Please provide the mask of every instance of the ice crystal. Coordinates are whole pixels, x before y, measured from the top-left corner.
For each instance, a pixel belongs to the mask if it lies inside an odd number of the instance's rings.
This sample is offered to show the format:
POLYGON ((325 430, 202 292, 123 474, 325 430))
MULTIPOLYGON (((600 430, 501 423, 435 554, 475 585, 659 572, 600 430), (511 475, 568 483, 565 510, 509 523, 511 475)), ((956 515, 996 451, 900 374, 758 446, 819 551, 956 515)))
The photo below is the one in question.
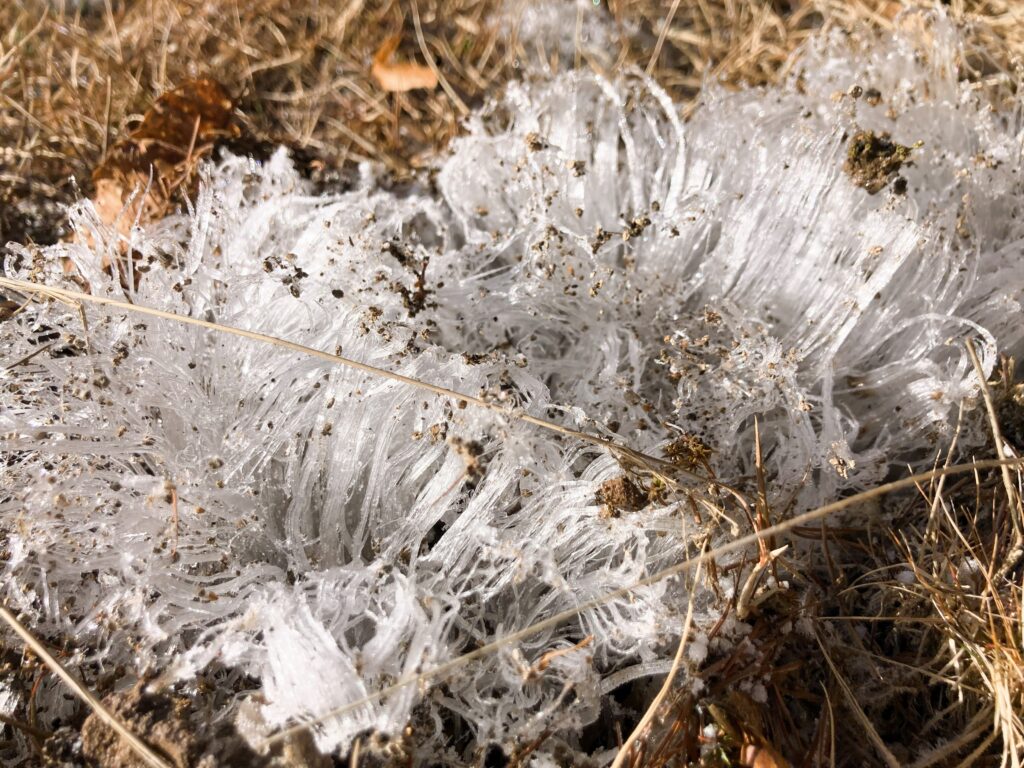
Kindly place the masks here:
MULTIPOLYGON (((1022 351, 1020 112, 995 110, 957 75, 957 30, 938 14, 922 17, 933 42, 924 56, 906 36, 853 50, 839 36, 813 43, 783 87, 729 93, 710 86, 689 123, 658 85, 636 73, 609 79, 578 71, 511 87, 502 100, 478 112, 440 164, 434 186, 390 192, 370 167, 351 192, 316 196, 281 151, 264 165, 229 156, 211 168, 193 211, 117 238, 84 202, 71 212, 78 241, 41 250, 10 245, 6 273, 273 335, 508 406, 504 415, 290 351, 168 321, 52 301, 30 305, 1 324, 7 368, 2 375, 4 593, 44 635, 74 637, 83 661, 187 680, 204 669, 243 671, 261 690, 245 707, 268 727, 318 716, 677 562, 707 528, 595 446, 546 433, 514 418, 518 410, 599 434, 738 483, 753 472, 753 425, 758 419, 772 491, 803 509, 879 480, 902 463, 926 460, 978 386, 963 342, 974 339, 989 371, 998 352, 1022 351), (867 189, 846 167, 852 139, 868 130, 904 148, 867 189)), ((674 581, 645 587, 459 668, 436 687, 411 686, 317 725, 317 744, 342 751, 358 733, 398 734, 413 723, 413 749, 439 763, 549 729, 572 749, 618 684, 666 672, 685 612, 686 588, 674 581)), ((721 604, 711 592, 695 596, 701 633, 720 616, 721 604)), ((693 663, 745 629, 733 620, 722 635, 691 646, 693 663)), ((222 714, 232 714, 242 695, 226 700, 222 714)))

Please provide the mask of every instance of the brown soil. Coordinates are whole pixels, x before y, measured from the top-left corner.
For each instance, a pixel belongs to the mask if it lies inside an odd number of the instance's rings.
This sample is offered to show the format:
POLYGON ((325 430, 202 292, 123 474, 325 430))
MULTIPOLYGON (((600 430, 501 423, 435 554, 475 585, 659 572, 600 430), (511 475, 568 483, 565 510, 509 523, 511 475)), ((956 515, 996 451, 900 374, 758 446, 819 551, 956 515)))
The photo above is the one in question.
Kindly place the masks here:
POLYGON ((649 500, 648 494, 627 476, 623 475, 603 482, 599 489, 597 497, 599 502, 608 508, 609 514, 616 516, 622 512, 639 510, 646 506, 649 500))
MULTIPOLYGON (((230 724, 197 726, 189 698, 147 691, 147 682, 141 681, 128 691, 108 696, 104 703, 125 726, 145 740, 149 746, 166 757, 169 763, 177 768, 213 768, 217 766, 250 766, 254 768, 270 768, 273 764, 270 758, 254 752, 230 724)), ((145 768, 143 761, 116 732, 92 713, 82 726, 82 755, 88 763, 105 768, 145 768)))

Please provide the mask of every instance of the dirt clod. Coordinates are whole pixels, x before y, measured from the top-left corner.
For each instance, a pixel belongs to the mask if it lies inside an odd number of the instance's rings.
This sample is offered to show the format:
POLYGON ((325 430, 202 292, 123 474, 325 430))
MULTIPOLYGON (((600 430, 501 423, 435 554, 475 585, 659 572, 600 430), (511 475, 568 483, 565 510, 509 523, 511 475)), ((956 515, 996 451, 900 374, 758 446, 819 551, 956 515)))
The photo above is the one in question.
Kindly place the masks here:
POLYGON ((913 147, 905 146, 892 141, 889 132, 860 131, 851 138, 848 148, 844 170, 856 185, 862 187, 870 194, 875 194, 883 189, 898 172, 905 163, 909 163, 913 147))
POLYGON ((623 475, 605 481, 600 487, 597 494, 598 502, 607 507, 609 516, 617 516, 622 512, 637 511, 645 507, 648 502, 648 494, 627 476, 623 475))
MULTIPOLYGON (((114 715, 153 749, 163 754, 170 764, 178 768, 211 768, 215 766, 242 765, 254 768, 270 768, 272 760, 253 751, 230 723, 210 724, 192 716, 189 699, 147 690, 147 681, 140 681, 132 689, 108 696, 104 702, 114 715)), ((141 759, 121 737, 92 713, 82 726, 82 753, 87 761, 105 768, 142 768, 144 764, 141 759)))
POLYGON ((541 136, 537 133, 531 132, 525 136, 525 141, 530 151, 535 152, 542 151, 550 147, 549 143, 541 136))
POLYGON ((80 732, 77 728, 65 726, 52 733, 42 744, 40 758, 42 764, 48 768, 63 768, 82 764, 82 741, 80 732))

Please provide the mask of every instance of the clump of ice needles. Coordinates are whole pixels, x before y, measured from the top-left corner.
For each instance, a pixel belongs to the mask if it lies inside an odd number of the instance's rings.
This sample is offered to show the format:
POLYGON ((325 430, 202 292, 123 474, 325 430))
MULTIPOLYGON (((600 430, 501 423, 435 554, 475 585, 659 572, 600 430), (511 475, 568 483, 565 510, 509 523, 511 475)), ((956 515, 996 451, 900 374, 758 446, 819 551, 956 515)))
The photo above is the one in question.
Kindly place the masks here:
MULTIPOLYGON (((353 192, 315 197, 280 153, 264 166, 229 157, 212 170, 193 211, 117 240, 83 203, 71 213, 80 241, 42 250, 11 246, 6 273, 281 337, 586 430, 741 484, 752 472, 755 417, 774 491, 803 509, 883 478, 897 462, 926 459, 977 385, 963 341, 975 339, 990 370, 997 351, 1019 353, 1022 340, 1020 125, 1018 112, 997 112, 956 76, 957 33, 942 16, 930 16, 927 56, 902 37, 852 52, 840 38, 818 40, 786 86, 733 94, 710 88, 689 124, 658 86, 635 74, 611 80, 580 72, 511 88, 502 102, 476 115, 440 167, 436 185, 401 197, 380 187, 370 168, 353 192), (908 150, 869 191, 845 170, 852 136, 883 131, 908 150)), ((245 709, 271 727, 348 706, 394 682, 637 580, 680 559, 712 527, 695 524, 690 510, 593 445, 544 433, 513 418, 278 348, 162 320, 92 308, 52 302, 32 304, 0 326, 8 364, 33 356, 2 373, 4 598, 34 618, 37 632, 76 638, 80 658, 104 670, 124 665, 186 679, 208 665, 250 674, 228 678, 240 693, 254 679, 261 688, 245 709)), ((344 749, 359 732, 397 734, 413 723, 411 748, 439 763, 548 728, 571 749, 617 683, 665 670, 680 630, 686 591, 656 583, 517 642, 447 676, 443 687, 405 689, 322 722, 315 731, 321 749, 344 749)), ((710 591, 698 596, 697 626, 717 620, 721 608, 710 591)))

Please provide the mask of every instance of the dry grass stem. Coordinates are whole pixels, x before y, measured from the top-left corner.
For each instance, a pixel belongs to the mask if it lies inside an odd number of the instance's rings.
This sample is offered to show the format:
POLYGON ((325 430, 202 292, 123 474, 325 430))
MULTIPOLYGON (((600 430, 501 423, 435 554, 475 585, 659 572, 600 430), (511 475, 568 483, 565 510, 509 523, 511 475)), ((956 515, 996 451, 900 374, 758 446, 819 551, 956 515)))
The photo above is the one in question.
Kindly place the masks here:
MULTIPOLYGON (((681 667, 687 639, 691 629, 694 605, 694 594, 691 590, 687 603, 687 608, 680 637, 670 670, 650 705, 620 749, 611 765, 611 768, 621 768, 632 755, 637 745, 657 715, 671 692, 676 677, 681 667)), ((699 565, 693 576, 693 582, 696 583, 702 577, 703 567, 699 565)))
POLYGON ((0 285, 31 295, 52 298, 79 305, 90 304, 109 306, 126 312, 159 318, 269 344, 367 373, 498 413, 508 418, 513 419, 603 448, 628 464, 645 470, 673 485, 681 478, 699 486, 716 485, 728 491, 728 487, 712 479, 703 477, 663 459, 648 455, 600 436, 572 429, 503 405, 426 382, 335 354, 319 350, 276 337, 110 298, 18 280, 0 277, 0 285))
POLYGON ((497 651, 504 647, 566 622, 587 611, 627 595, 636 590, 686 572, 699 565, 705 565, 724 555, 744 550, 768 537, 785 533, 822 519, 841 511, 890 494, 909 489, 944 475, 955 475, 996 468, 1006 465, 1024 466, 1024 459, 1008 459, 980 461, 936 469, 884 484, 793 517, 764 529, 735 539, 665 569, 625 587, 612 591, 565 611, 553 615, 547 619, 488 643, 425 672, 401 678, 392 685, 368 695, 362 699, 327 712, 313 719, 279 731, 264 740, 261 747, 266 749, 318 724, 357 710, 365 705, 379 700, 410 685, 423 684, 432 679, 443 679, 454 670, 497 651))
MULTIPOLYGON (((638 724, 620 746, 612 767, 659 768, 686 763, 701 754, 701 728, 713 721, 721 726, 724 762, 701 762, 701 768, 759 759, 776 764, 774 745, 795 764, 876 763, 924 768, 943 764, 1024 766, 1024 609, 1019 570, 1024 554, 1021 460, 1008 445, 1002 407, 1015 382, 1012 363, 989 385, 973 344, 966 344, 980 383, 995 459, 963 462, 961 443, 974 425, 963 402, 949 444, 934 454, 934 469, 881 485, 801 514, 791 514, 798 502, 771 496, 757 423, 751 488, 736 489, 665 459, 486 400, 269 335, 99 296, 0 277, 0 286, 28 297, 6 316, 15 317, 35 300, 56 299, 76 309, 89 337, 84 307, 93 304, 269 344, 489 411, 607 451, 629 472, 644 472, 731 531, 731 537, 663 570, 374 691, 364 698, 268 735, 264 749, 410 686, 445 680, 455 670, 646 586, 686 573, 735 576, 735 597, 723 598, 723 623, 730 611, 752 628, 746 641, 764 662, 760 667, 734 652, 691 671, 708 685, 700 697, 675 693, 695 610, 692 594, 669 672, 638 724), (808 617, 815 628, 800 647, 781 637, 780 622, 808 617), (768 700, 756 706, 735 691, 752 680, 763 680, 768 700), (877 502, 868 516, 825 524, 836 513, 877 502), (722 566, 718 558, 740 552, 747 560, 722 566), (751 757, 744 749, 763 745, 766 757, 751 757), (776 588, 786 578, 798 589, 776 588)), ((282 143, 316 189, 344 188, 357 162, 379 163, 397 184, 424 178, 433 159, 461 132, 463 118, 536 64, 568 65, 540 43, 522 44, 516 29, 536 0, 355 0, 333 5, 315 0, 259 0, 229 4, 199 0, 106 0, 100 3, 21 0, 0 5, 0 241, 52 243, 66 236, 66 204, 83 196, 100 198, 94 171, 137 131, 159 96, 200 77, 219 82, 231 97, 234 134, 206 142, 197 120, 179 144, 184 161, 152 182, 163 216, 190 196, 197 165, 220 147, 262 159, 282 143)), ((643 69, 668 91, 686 117, 699 107, 704 85, 761 86, 799 75, 797 51, 823 30, 843 30, 857 47, 910 22, 895 0, 611 0, 576 6, 574 64, 607 73, 643 69), (607 15, 614 50, 593 51, 583 33, 586 12, 607 15)), ((997 109, 1014 106, 1024 51, 1024 4, 1013 0, 947 0, 945 9, 963 28, 960 74, 997 109)), ((168 765, 73 677, 10 611, 0 607, 0 617, 149 767, 168 765)), ((143 218, 144 195, 114 207, 123 227, 143 218)), ((0 722, 41 741, 52 735, 34 725, 32 709, 27 723, 3 714, 0 722)), ((50 349, 53 341, 7 365, 9 372, 50 349)), ((371 742, 355 740, 348 763, 355 767, 371 742)), ((541 665, 580 646, 542 656, 541 665)), ((175 492, 171 526, 179 525, 175 492)), ((126 194, 139 185, 134 177, 124 184, 126 194)))

